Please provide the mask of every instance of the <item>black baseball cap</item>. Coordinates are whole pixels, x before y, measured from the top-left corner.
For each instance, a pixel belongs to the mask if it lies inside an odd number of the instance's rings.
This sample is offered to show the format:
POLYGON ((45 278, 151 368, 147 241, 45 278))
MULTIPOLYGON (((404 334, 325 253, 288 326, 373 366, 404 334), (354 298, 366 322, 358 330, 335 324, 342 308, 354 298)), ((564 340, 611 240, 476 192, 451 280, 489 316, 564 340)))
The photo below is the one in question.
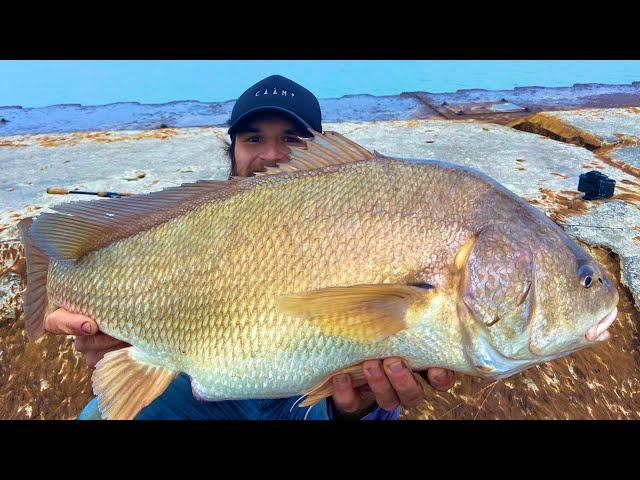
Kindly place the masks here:
POLYGON ((318 100, 311 92, 297 83, 285 77, 278 75, 272 75, 258 82, 249 88, 239 97, 234 106, 229 123, 230 127, 228 131, 229 135, 233 136, 240 122, 259 112, 268 111, 277 111, 283 113, 297 124, 302 133, 307 137, 307 129, 311 128, 322 133, 321 112, 318 100))

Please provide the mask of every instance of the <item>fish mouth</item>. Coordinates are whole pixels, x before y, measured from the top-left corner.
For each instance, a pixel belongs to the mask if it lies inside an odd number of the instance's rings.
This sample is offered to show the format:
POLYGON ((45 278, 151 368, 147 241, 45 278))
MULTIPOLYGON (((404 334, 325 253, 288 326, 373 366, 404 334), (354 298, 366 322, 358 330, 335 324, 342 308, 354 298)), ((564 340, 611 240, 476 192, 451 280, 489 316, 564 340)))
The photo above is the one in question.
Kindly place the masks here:
POLYGON ((586 333, 583 336, 586 341, 593 343, 605 341, 610 338, 610 333, 607 331, 614 321, 617 315, 618 311, 617 307, 614 307, 614 309, 606 315, 596 324, 590 327, 586 333))

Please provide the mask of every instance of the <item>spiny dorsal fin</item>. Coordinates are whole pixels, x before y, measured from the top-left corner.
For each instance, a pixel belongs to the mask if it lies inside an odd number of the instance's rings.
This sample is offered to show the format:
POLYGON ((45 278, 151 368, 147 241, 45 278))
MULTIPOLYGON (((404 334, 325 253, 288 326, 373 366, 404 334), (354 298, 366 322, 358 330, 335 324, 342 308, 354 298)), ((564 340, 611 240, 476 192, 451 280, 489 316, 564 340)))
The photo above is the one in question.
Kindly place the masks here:
POLYGON ((43 213, 36 217, 28 232, 33 241, 47 256, 63 260, 76 260, 86 253, 102 248, 114 242, 151 228, 194 209, 207 201, 225 199, 238 192, 241 181, 246 179, 239 177, 233 177, 227 181, 202 181, 169 188, 160 191, 120 198, 110 198, 91 201, 77 201, 57 205, 51 208, 58 213, 43 213))
POLYGON ((179 372, 172 371, 166 368, 146 363, 134 346, 107 353, 97 364, 92 376, 93 389, 98 398, 99 409, 104 419, 128 420, 134 418, 142 408, 148 405, 164 391, 179 372))
POLYGON ((292 147, 289 156, 290 161, 286 163, 279 163, 274 167, 267 167, 264 172, 255 173, 257 176, 272 175, 287 172, 310 170, 327 166, 358 162, 372 159, 377 156, 368 150, 336 132, 327 131, 323 134, 310 129, 308 130, 315 136, 311 139, 303 139, 304 147, 292 147))
POLYGON ((361 341, 377 341, 392 335, 406 328, 406 311, 411 304, 426 300, 432 296, 431 292, 420 288, 401 284, 378 284, 328 288, 297 294, 285 295, 277 298, 277 308, 283 313, 308 319, 322 331, 329 335, 342 336, 361 341))

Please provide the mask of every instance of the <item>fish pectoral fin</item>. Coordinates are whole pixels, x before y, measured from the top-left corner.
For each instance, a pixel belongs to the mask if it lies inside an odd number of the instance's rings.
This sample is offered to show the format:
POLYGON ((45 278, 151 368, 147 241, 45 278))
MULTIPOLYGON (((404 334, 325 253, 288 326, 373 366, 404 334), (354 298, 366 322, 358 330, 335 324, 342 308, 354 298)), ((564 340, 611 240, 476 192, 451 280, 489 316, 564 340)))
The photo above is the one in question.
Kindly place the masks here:
POLYGON ((97 364, 92 376, 93 391, 98 397, 99 409, 104 419, 128 420, 134 418, 142 408, 148 405, 166 389, 171 382, 179 373, 160 366, 154 365, 143 360, 143 356, 132 346, 107 353, 97 364))
POLYGON ((433 291, 401 284, 377 284, 327 288, 299 294, 284 295, 277 299, 277 308, 281 313, 306 318, 326 334, 346 337, 363 341, 381 340, 406 328, 406 313, 409 306, 415 303, 425 301, 431 296, 433 291))

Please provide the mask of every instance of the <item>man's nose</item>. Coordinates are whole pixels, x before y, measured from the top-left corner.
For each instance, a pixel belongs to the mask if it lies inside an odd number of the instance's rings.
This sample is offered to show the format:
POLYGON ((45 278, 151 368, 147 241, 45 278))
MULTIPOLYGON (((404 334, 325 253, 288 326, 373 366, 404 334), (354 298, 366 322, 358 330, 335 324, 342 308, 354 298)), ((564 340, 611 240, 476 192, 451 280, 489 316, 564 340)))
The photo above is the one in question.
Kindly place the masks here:
POLYGON ((262 153, 261 156, 264 160, 269 161, 281 161, 286 159, 289 153, 289 149, 285 145, 269 144, 262 153))

